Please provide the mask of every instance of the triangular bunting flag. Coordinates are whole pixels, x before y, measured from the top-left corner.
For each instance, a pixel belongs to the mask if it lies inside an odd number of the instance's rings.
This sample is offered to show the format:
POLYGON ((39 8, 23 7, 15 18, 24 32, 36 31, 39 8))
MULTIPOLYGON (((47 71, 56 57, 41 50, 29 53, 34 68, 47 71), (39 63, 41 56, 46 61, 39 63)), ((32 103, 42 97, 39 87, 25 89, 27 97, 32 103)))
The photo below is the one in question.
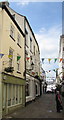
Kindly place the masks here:
POLYGON ((57 70, 53 69, 54 72, 57 72, 55 71, 57 70))
POLYGON ((27 60, 29 60, 29 57, 26 57, 27 60))
POLYGON ((48 60, 50 64, 51 59, 49 57, 48 60))
POLYGON ((5 54, 1 54, 0 52, 0 57, 1 59, 4 55, 5 54))
POLYGON ((60 63, 62 60, 62 58, 60 58, 60 63))
POLYGON ((54 64, 57 60, 57 59, 56 57, 54 60, 54 64))
POLYGON ((44 58, 42 58, 42 62, 44 63, 44 58))
POLYGON ((17 56, 17 62, 21 57, 22 56, 17 56))
POLYGON ((8 58, 12 58, 13 56, 12 55, 8 55, 8 58))

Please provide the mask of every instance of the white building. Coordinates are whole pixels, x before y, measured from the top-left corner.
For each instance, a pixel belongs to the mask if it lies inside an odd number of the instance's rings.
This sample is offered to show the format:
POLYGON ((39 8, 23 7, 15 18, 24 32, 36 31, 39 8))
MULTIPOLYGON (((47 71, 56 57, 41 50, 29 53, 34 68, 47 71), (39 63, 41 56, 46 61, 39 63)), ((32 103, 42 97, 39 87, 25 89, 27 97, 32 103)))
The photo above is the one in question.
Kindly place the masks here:
POLYGON ((62 81, 64 78, 64 35, 61 35, 60 38, 60 42, 59 55, 59 68, 57 72, 58 72, 58 76, 56 77, 58 77, 57 81, 58 83, 62 82, 62 81), (61 62, 60 60, 61 58, 61 62))

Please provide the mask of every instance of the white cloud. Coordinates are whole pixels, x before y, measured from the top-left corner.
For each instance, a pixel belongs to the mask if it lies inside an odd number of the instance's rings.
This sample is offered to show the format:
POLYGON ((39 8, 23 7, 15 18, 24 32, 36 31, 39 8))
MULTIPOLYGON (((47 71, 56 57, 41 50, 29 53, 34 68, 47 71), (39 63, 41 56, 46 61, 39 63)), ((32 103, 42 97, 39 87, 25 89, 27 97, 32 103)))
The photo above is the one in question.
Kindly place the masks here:
MULTIPOLYGON (((46 71, 51 70, 52 70, 56 68, 58 68, 58 62, 54 63, 54 58, 56 58, 58 57, 59 53, 59 46, 60 36, 62 32, 61 25, 57 25, 59 26, 55 26, 47 30, 44 28, 40 28, 42 29, 38 32, 40 33, 35 34, 37 40, 39 45, 41 56, 41 58, 45 58, 44 63, 43 65, 42 63, 42 67, 45 69, 43 70, 48 70, 46 71), (50 65, 47 58, 53 58, 51 61, 51 63, 50 65)), ((48 73, 49 76, 55 76, 55 73, 51 72, 52 73, 48 73)))
POLYGON ((41 53, 41 58, 46 57, 53 57, 51 58, 56 57, 58 57, 59 49, 59 43, 61 32, 61 25, 57 26, 55 26, 47 30, 44 28, 43 28, 38 32, 40 33, 35 34, 37 41, 38 41, 41 53))
MULTIPOLYGON (((64 0, 7 0, 10 2, 16 2, 20 5, 24 5, 22 6, 27 5, 31 2, 62 2, 64 0)), ((2 0, 0 0, 0 1, 4 1, 2 0)))

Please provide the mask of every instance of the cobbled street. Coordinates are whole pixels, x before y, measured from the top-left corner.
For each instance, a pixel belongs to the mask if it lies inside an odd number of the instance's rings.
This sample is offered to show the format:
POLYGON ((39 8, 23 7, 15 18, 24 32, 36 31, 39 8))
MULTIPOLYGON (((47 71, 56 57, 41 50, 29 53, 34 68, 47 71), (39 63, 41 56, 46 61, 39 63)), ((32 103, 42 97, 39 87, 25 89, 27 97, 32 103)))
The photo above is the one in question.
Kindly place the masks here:
POLYGON ((38 98, 34 101, 27 105, 25 106, 27 107, 25 107, 13 112, 13 113, 6 116, 4 117, 9 118, 64 118, 63 112, 57 113, 56 110, 55 95, 56 94, 43 94, 42 96, 38 98))

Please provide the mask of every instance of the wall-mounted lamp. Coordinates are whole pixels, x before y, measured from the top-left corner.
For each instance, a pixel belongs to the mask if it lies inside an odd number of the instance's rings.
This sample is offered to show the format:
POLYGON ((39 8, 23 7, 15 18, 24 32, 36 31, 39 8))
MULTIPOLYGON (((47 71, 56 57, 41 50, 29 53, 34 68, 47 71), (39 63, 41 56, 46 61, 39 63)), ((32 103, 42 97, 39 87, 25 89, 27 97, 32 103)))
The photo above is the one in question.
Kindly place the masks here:
POLYGON ((31 69, 27 69, 26 67, 26 70, 30 71, 34 69, 34 63, 32 61, 31 65, 31 69))
POLYGON ((32 61, 31 66, 33 71, 34 65, 34 63, 32 61))

